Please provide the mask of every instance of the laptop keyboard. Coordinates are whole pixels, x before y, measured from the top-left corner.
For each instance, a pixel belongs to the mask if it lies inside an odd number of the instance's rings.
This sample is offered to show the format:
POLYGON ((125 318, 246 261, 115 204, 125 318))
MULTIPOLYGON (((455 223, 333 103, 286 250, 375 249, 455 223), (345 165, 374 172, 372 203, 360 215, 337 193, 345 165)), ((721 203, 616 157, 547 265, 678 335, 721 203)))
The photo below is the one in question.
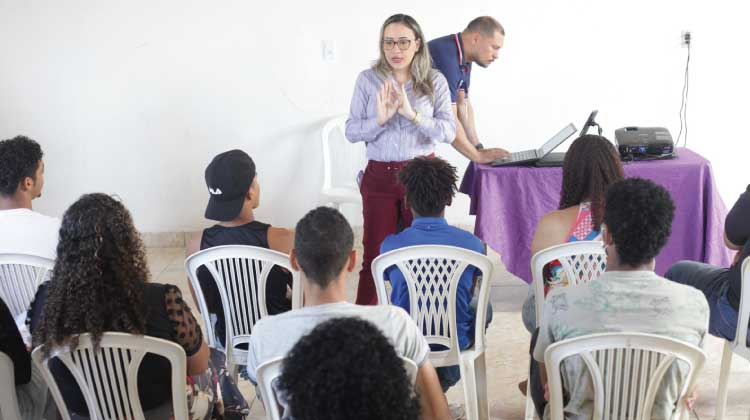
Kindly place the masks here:
POLYGON ((531 160, 536 158, 536 151, 534 150, 525 150, 527 151, 515 152, 511 153, 510 160, 513 161, 520 161, 531 160))

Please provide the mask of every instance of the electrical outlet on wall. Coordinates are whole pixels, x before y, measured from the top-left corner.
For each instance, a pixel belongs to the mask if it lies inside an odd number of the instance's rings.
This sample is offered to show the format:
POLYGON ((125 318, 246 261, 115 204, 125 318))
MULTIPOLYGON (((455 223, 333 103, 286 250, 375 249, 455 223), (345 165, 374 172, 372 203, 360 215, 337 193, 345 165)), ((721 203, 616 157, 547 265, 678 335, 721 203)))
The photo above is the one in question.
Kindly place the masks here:
POLYGON ((684 47, 689 47, 691 44, 692 39, 692 35, 690 31, 688 30, 683 30, 681 34, 681 46, 684 47))
POLYGON ((322 48, 322 57, 323 61, 327 62, 331 62, 335 61, 336 57, 336 53, 334 41, 330 40, 323 40, 321 44, 322 48))

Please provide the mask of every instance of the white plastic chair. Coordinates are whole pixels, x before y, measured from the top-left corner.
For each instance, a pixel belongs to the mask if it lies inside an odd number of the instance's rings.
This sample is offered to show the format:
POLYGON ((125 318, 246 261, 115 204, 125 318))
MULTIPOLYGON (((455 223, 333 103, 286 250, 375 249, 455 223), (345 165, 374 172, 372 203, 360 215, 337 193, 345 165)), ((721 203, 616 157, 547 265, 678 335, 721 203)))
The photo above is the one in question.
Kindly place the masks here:
POLYGON ((747 346, 747 337, 748 325, 750 317, 750 258, 746 258, 742 265, 741 270, 742 280, 740 305, 739 307, 737 329, 734 341, 725 341, 722 358, 719 383, 716 404, 716 419, 721 420, 725 417, 728 391, 728 383, 730 374, 733 355, 737 355, 745 359, 750 361, 750 347, 747 346))
POLYGON ((22 420, 18 404, 15 386, 15 377, 13 361, 9 356, 0 351, 0 419, 5 420, 22 420))
MULTIPOLYGON (((282 408, 278 402, 276 393, 273 387, 273 383, 281 374, 284 357, 279 357, 261 364, 257 369, 258 390, 264 403, 265 410, 269 420, 281 420, 282 416, 282 408)), ((412 385, 415 385, 418 368, 416 364, 411 360, 403 357, 401 357, 402 362, 412 385)))
POLYGON ((175 419, 189 419, 186 394, 186 358, 184 350, 178 344, 159 338, 112 332, 102 334, 98 352, 93 350, 93 342, 89 334, 80 335, 78 347, 72 351, 67 348, 56 349, 51 352, 49 358, 44 358, 41 347, 37 347, 32 353, 32 359, 41 372, 52 396, 64 420, 70 420, 70 413, 49 367, 49 362, 55 358, 62 362, 73 376, 85 400, 91 420, 117 420, 122 419, 145 420, 144 412, 139 399, 137 384, 138 369, 145 355, 151 353, 168 359, 171 365, 172 406, 175 419))
POLYGON ((381 255, 374 260, 372 265, 379 305, 388 305, 390 301, 385 285, 385 270, 392 266, 397 266, 405 278, 409 294, 411 316, 423 332, 428 343, 445 346, 448 350, 432 351, 429 358, 435 367, 459 365, 465 396, 467 420, 489 419, 489 402, 487 394, 486 365, 485 354, 486 344, 485 335, 486 313, 489 296, 489 284, 492 277, 493 267, 491 261, 484 255, 458 247, 434 245, 421 245, 402 248, 381 255), (475 338, 473 346, 465 350, 460 350, 456 325, 456 301, 457 287, 462 273, 471 266, 476 267, 483 274, 479 288, 475 327, 475 338), (425 303, 430 302, 429 309, 425 303))
MULTIPOLYGON (((606 270, 606 254, 601 241, 579 241, 561 244, 544 249, 533 255, 531 259, 532 283, 535 295, 535 310, 537 327, 541 324, 545 299, 544 292, 544 267, 551 262, 557 260, 561 263, 562 268, 565 272, 565 276, 572 285, 585 284, 599 277, 606 270)), ((525 420, 532 420, 536 414, 530 391, 527 390, 525 420)))
POLYGON ((700 348, 678 340, 657 335, 640 333, 605 333, 583 336, 561 341, 548 347, 545 353, 545 366, 547 371, 550 394, 550 414, 552 420, 564 420, 563 385, 561 375, 561 363, 570 356, 580 356, 591 375, 594 394, 594 420, 622 419, 646 420, 651 418, 652 409, 663 378, 674 362, 682 361, 687 368, 678 398, 675 419, 686 419, 690 416, 683 398, 693 389, 695 381, 705 362, 706 355, 700 348))
POLYGON ((0 297, 6 303, 14 318, 22 312, 26 312, 37 291, 39 285, 48 280, 54 266, 54 261, 49 259, 33 255, 13 253, 0 254, 0 297))
POLYGON ((292 295, 292 309, 301 308, 303 303, 302 288, 298 272, 292 269, 288 255, 265 248, 239 245, 228 245, 204 249, 188 257, 184 262, 201 311, 205 321, 205 328, 209 346, 216 347, 215 335, 208 314, 208 310, 198 277, 198 269, 202 266, 206 267, 216 284, 220 294, 225 318, 227 368, 237 379, 237 365, 246 365, 248 351, 235 348, 248 342, 253 326, 262 318, 268 315, 266 303, 266 282, 272 268, 277 265, 291 271, 293 280, 292 295))
POLYGON ((321 190, 322 202, 341 210, 341 204, 348 203, 361 205, 362 201, 357 180, 357 173, 367 164, 363 146, 359 144, 351 144, 346 140, 344 128, 348 115, 339 115, 328 121, 324 126, 321 132, 323 163, 323 184, 321 190), (334 177, 334 171, 341 176, 334 177), (333 157, 335 153, 336 159, 335 165, 333 157), (334 184, 333 178, 339 180, 334 184))

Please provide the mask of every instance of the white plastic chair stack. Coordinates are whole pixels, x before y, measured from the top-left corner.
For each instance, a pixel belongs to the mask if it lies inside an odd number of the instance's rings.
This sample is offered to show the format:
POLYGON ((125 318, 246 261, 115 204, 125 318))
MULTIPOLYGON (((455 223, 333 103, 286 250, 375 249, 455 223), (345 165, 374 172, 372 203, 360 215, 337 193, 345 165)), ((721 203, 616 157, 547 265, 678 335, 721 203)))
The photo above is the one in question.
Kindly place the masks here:
POLYGON ((324 126, 321 132, 323 163, 323 184, 321 189, 322 203, 329 205, 341 210, 341 204, 348 203, 361 206, 362 201, 357 182, 357 173, 365 167, 367 161, 365 155, 364 147, 359 144, 351 144, 346 140, 344 128, 348 115, 340 115, 329 120, 324 126), (334 163, 334 154, 336 158, 334 163))
MULTIPOLYGON (((265 410, 269 420, 281 420, 282 416, 282 408, 278 402, 276 393, 273 387, 273 382, 281 375, 284 357, 280 357, 268 361, 260 365, 257 369, 258 390, 264 403, 265 410)), ((412 360, 401 357, 402 363, 413 386, 415 384, 418 367, 412 360)))
POLYGON ((747 334, 750 315, 750 257, 743 262, 741 269, 742 276, 741 299, 738 314, 738 318, 737 329, 734 342, 725 341, 722 358, 719 383, 716 404, 716 420, 722 420, 726 413, 726 408, 728 392, 728 383, 730 374, 733 355, 737 355, 745 359, 750 361, 750 348, 747 344, 747 334))
POLYGON ((15 378, 14 367, 11 357, 0 351, 0 419, 5 420, 22 420, 18 405, 15 387, 15 378))
POLYGON ((205 322, 206 335, 210 347, 216 347, 215 338, 204 296, 198 278, 198 268, 205 266, 216 284, 220 294, 225 318, 227 369, 236 376, 236 366, 246 364, 248 350, 237 349, 237 346, 248 342, 254 326, 260 319, 268 315, 266 300, 266 282, 273 266, 280 266, 290 271, 293 278, 292 309, 300 308, 303 302, 302 289, 298 273, 291 268, 288 255, 261 247, 234 245, 207 248, 188 257, 185 264, 192 286, 196 293, 196 298, 205 322))
POLYGON ((6 304, 14 317, 27 310, 36 293, 38 286, 48 280, 54 266, 54 261, 42 257, 24 254, 8 253, 0 255, 0 297, 6 304))
POLYGON ((679 390, 675 419, 686 419, 690 416, 683 398, 693 389, 695 381, 705 362, 705 353, 698 347, 670 338, 652 334, 632 333, 603 333, 569 339, 551 345, 545 352, 545 361, 549 382, 551 420, 564 420, 563 386, 561 374, 561 364, 571 356, 580 356, 590 375, 594 393, 594 420, 624 419, 645 420, 652 418, 652 410, 664 377, 670 369, 678 369, 674 362, 686 368, 679 390))
POLYGON ((423 332, 428 343, 442 345, 448 349, 441 351, 432 351, 430 357, 432 364, 437 367, 459 365, 464 389, 467 416, 468 420, 489 419, 489 403, 487 394, 485 350, 486 346, 485 335, 486 313, 489 296, 489 284, 492 277, 493 265, 486 256, 461 248, 447 246, 425 245, 401 248, 381 255, 374 260, 372 264, 379 304, 383 305, 390 304, 385 285, 385 270, 392 266, 397 266, 405 278, 409 293, 411 316, 423 332), (462 273, 471 266, 476 267, 482 274, 482 280, 479 286, 478 303, 475 327, 476 335, 473 347, 460 351, 456 329, 456 302, 457 286, 462 273))
POLYGON ((172 406, 175 419, 189 419, 185 389, 186 379, 186 357, 183 348, 172 342, 152 337, 110 332, 102 334, 99 350, 95 352, 90 334, 84 334, 79 337, 78 347, 73 351, 66 349, 59 349, 52 351, 48 359, 44 359, 40 346, 32 352, 32 359, 41 372, 53 398, 64 420, 70 420, 70 415, 59 388, 50 371, 49 362, 55 358, 61 361, 71 373, 83 395, 92 420, 145 420, 137 389, 137 373, 145 355, 151 353, 167 358, 171 365, 172 406))
MULTIPOLYGON (((600 241, 577 241, 553 246, 542 250, 533 255, 531 261, 531 266, 535 299, 535 309, 537 326, 541 325, 545 298, 544 293, 544 267, 551 262, 557 260, 561 263, 561 269, 565 271, 565 276, 572 285, 585 284, 599 277, 606 270, 606 254, 600 241)), ((527 391, 525 420, 532 420, 535 416, 535 409, 529 392, 527 391)))

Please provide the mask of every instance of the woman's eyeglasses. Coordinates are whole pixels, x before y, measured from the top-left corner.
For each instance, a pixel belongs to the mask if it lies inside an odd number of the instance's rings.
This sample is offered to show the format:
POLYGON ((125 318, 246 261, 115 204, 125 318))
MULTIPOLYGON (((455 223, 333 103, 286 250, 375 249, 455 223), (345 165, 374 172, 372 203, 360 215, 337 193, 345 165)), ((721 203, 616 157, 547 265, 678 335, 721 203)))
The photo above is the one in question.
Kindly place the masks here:
POLYGON ((408 39, 400 39, 396 41, 389 39, 383 40, 383 46, 384 50, 389 51, 393 49, 396 44, 401 51, 405 51, 410 47, 412 40, 408 39))

